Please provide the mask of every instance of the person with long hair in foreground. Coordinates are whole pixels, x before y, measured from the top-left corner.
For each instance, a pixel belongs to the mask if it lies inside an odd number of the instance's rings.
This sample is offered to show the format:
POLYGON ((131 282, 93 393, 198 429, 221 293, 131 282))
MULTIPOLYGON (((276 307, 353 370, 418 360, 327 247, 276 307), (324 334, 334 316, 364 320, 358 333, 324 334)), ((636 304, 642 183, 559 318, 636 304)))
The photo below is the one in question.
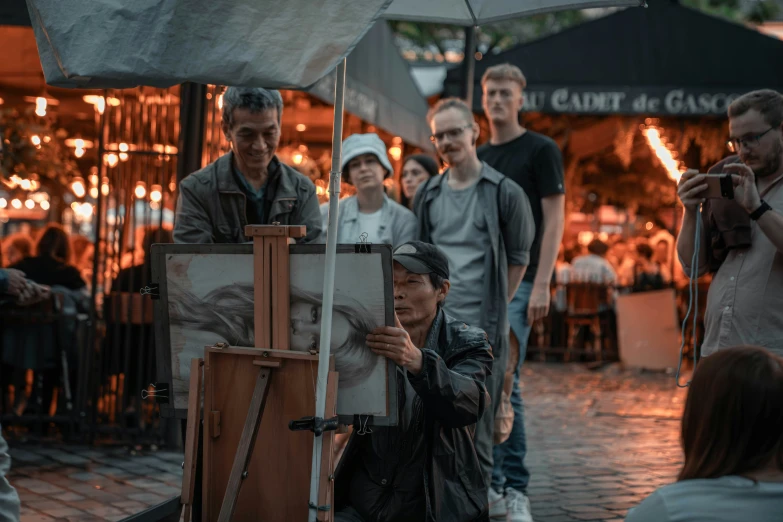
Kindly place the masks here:
POLYGON ((744 346, 725 349, 701 360, 694 374, 683 415, 681 437, 685 461, 676 483, 658 489, 627 515, 626 522, 737 522, 741 521, 770 522, 783 520, 783 359, 762 348, 744 346))

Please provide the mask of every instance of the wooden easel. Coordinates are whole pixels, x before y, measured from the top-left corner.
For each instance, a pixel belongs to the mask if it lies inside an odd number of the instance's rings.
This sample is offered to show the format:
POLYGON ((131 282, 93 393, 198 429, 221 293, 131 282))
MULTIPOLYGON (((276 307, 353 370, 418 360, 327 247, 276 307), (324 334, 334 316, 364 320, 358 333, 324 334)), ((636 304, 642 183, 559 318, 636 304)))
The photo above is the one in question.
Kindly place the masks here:
MULTIPOLYGON (((290 275, 288 246, 292 239, 305 236, 305 227, 252 225, 246 228, 246 235, 254 240, 254 295, 255 349, 223 346, 205 347, 205 358, 192 361, 186 442, 186 458, 182 497, 188 519, 193 496, 198 434, 198 415, 200 403, 200 367, 204 364, 203 522, 256 521, 305 521, 311 508, 317 510, 318 520, 325 522, 333 520, 333 431, 323 431, 324 442, 319 475, 320 481, 318 506, 309 506, 309 491, 314 435, 313 431, 296 432, 288 430, 291 420, 302 429, 315 411, 315 381, 319 356, 290 351, 290 275)), ((326 411, 329 417, 336 416, 337 375, 332 357, 327 385, 326 411)))

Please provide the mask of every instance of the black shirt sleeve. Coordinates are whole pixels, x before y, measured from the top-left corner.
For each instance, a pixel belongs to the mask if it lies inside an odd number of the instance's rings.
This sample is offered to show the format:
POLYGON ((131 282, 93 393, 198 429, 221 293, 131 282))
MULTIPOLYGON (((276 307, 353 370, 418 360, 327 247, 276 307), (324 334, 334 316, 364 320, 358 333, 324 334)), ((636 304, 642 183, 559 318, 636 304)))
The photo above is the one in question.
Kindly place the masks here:
POLYGON ((533 161, 533 169, 540 196, 542 198, 553 195, 565 193, 564 178, 564 170, 562 156, 561 152, 557 144, 551 141, 546 141, 535 154, 533 161))

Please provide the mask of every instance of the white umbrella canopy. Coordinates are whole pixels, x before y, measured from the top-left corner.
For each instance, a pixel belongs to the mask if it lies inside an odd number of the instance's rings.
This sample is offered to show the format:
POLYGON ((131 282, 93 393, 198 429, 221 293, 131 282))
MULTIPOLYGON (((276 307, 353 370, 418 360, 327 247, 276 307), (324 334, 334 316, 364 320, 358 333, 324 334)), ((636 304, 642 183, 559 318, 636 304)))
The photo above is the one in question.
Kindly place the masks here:
POLYGON ((209 84, 273 88, 306 88, 331 71, 355 46, 391 0, 241 0, 135 0, 26 0, 46 81, 51 86, 80 88, 125 88, 139 86, 167 87, 188 81, 209 84))
POLYGON ((425 0, 393 0, 382 16, 387 19, 471 26, 476 26, 529 15, 573 9, 581 9, 601 7, 615 7, 644 5, 644 0, 425 0))

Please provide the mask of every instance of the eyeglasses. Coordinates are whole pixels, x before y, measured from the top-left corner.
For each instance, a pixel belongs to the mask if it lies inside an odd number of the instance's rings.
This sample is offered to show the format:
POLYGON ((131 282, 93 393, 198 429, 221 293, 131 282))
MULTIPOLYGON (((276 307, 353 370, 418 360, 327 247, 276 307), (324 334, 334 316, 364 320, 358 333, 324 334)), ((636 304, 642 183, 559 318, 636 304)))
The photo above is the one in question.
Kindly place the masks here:
POLYGON ((759 145, 761 138, 769 132, 775 129, 777 127, 771 127, 764 132, 754 136, 749 136, 741 138, 730 138, 727 142, 728 149, 732 152, 739 152, 743 145, 749 148, 753 148, 759 145))
POLYGON ((466 129, 471 128, 473 124, 467 124, 460 127, 455 128, 447 130, 440 132, 434 133, 430 136, 430 140, 434 143, 442 141, 446 136, 451 140, 453 140, 460 137, 466 129))

